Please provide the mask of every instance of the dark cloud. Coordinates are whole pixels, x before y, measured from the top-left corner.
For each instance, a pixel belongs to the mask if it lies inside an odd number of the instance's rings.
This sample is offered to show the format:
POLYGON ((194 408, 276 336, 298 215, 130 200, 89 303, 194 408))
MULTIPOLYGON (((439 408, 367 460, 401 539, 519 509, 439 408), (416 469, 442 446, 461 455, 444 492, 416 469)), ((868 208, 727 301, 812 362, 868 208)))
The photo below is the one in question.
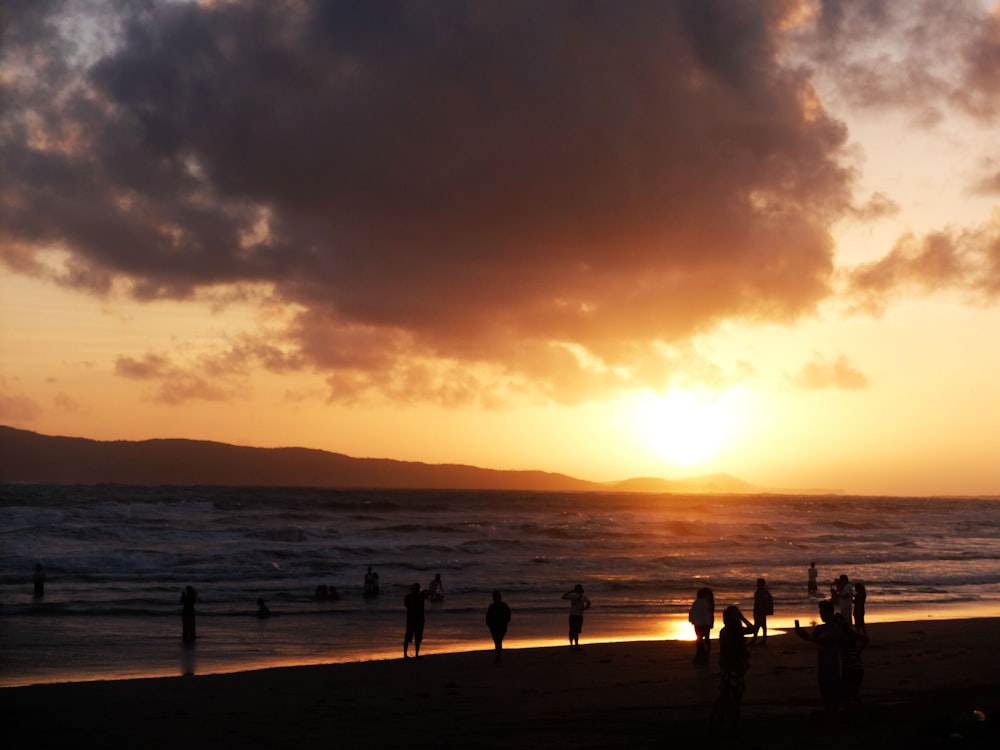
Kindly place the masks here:
MULTIPOLYGON (((67 33, 61 4, 19 4, 4 32, 0 128, 0 225, 5 263, 24 273, 46 273, 40 248, 61 248, 68 260, 54 275, 62 283, 100 293, 122 284, 138 299, 183 298, 224 285, 272 284, 276 299, 302 310, 279 345, 243 353, 276 369, 312 366, 328 372, 333 393, 375 389, 458 401, 494 381, 574 398, 656 370, 654 342, 678 343, 731 319, 789 321, 810 312, 828 292, 833 265, 829 224, 851 210, 851 172, 841 164, 846 129, 818 108, 804 73, 779 62, 778 34, 796 3, 693 0, 672 3, 394 2, 261 2, 198 4, 173 3, 96 4, 84 38, 67 33)), ((119 361, 123 376, 156 369, 153 361, 119 361)))

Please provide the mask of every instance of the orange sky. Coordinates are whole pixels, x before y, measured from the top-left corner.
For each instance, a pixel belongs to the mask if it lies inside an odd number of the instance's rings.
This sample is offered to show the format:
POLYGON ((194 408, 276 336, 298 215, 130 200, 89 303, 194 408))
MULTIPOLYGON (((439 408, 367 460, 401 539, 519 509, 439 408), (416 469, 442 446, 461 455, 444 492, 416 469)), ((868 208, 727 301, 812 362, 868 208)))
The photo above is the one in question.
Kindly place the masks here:
POLYGON ((774 2, 540 5, 526 2, 439 2, 422 8, 321 4, 282 11, 271 2, 158 2, 127 17, 112 5, 27 4, 14 13, 0 46, 0 325, 0 423, 46 433, 108 439, 187 437, 261 446, 300 445, 362 456, 550 470, 596 480, 727 472, 764 487, 825 488, 872 494, 1000 494, 1000 127, 1000 10, 983 1, 886 3, 774 2))

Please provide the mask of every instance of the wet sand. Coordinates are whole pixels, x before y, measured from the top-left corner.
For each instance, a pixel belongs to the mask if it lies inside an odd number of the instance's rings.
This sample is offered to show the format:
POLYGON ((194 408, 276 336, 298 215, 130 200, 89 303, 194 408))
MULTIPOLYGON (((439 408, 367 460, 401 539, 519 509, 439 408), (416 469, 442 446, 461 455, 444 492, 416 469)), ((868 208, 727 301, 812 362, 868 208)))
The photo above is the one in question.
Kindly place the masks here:
POLYGON ((490 651, 429 655, 416 659, 271 669, 229 674, 28 686, 0 690, 0 709, 5 735, 41 748, 114 747, 147 748, 616 748, 829 748, 1000 747, 996 726, 1000 707, 1000 618, 870 624, 871 643, 864 653, 863 706, 829 719, 820 709, 815 668, 815 646, 790 634, 770 637, 767 647, 754 647, 743 705, 743 720, 736 734, 711 731, 707 718, 718 688, 717 666, 692 664, 694 643, 675 641, 587 644, 577 653, 567 646, 508 650, 499 665, 490 651), (981 709, 990 719, 965 730, 965 739, 948 738, 972 709, 981 709))

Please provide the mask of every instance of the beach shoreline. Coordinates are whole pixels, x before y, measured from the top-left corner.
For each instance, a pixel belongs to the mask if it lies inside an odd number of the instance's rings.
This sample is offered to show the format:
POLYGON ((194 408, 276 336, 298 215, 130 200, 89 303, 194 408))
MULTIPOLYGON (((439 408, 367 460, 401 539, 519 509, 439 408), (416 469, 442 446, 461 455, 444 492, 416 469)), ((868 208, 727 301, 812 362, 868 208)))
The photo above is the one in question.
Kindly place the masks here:
MULTIPOLYGON (((402 656, 403 614, 401 605, 387 627, 375 631, 367 613, 324 626, 321 614, 314 625, 305 626, 301 618, 275 615, 267 619, 199 617, 199 640, 191 646, 181 643, 180 619, 148 623, 141 619, 99 618, 92 616, 80 621, 81 633, 58 630, 73 626, 69 618, 4 618, 0 632, 7 646, 0 663, 0 689, 41 684, 158 678, 195 674, 204 675, 233 674, 264 669, 376 662, 396 659, 402 656), (247 628, 260 632, 257 639, 246 639, 247 628)), ((693 642, 694 632, 685 615, 606 611, 598 602, 587 615, 584 637, 588 642, 605 644, 666 641, 693 642)), ((459 614, 428 607, 428 619, 422 653, 426 656, 476 652, 490 645, 481 612, 459 614)), ((565 616, 561 609, 557 612, 516 611, 506 642, 510 651, 561 646, 567 643, 565 616)), ((869 623, 917 622, 1000 617, 997 607, 987 603, 967 603, 927 607, 918 618, 912 609, 882 606, 868 616, 869 623)), ((769 618, 769 631, 778 635, 790 631, 796 618, 806 627, 816 623, 818 597, 809 603, 783 607, 781 614, 769 618)), ((722 605, 717 608, 713 639, 718 638, 722 605)))
MULTIPOLYGON (((3 720, 9 736, 29 737, 43 747, 75 747, 83 736, 97 746, 190 747, 318 747, 333 743, 353 747, 663 747, 668 737, 714 747, 734 740, 708 732, 708 714, 717 691, 718 666, 692 664, 693 642, 668 640, 595 643, 584 640, 583 651, 571 651, 568 646, 508 649, 498 665, 489 649, 424 655, 418 660, 397 659, 264 669, 225 674, 34 685, 0 689, 3 720)), ((990 720, 965 731, 995 732, 1000 699, 1000 650, 998 617, 871 623, 871 643, 864 653, 863 707, 839 715, 832 726, 825 725, 816 685, 815 646, 788 633, 771 637, 766 647, 753 647, 739 739, 752 747, 932 747, 952 733, 953 724, 977 708, 990 720)), ((994 746, 996 734, 990 734, 982 746, 994 746)))

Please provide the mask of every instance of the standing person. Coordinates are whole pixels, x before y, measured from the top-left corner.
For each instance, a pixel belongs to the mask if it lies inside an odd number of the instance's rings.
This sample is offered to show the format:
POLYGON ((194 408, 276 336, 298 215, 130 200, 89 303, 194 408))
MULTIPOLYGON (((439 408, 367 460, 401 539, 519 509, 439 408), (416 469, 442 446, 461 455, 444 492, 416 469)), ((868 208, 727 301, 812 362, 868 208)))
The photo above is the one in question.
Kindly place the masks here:
POLYGON ((46 575, 42 566, 40 563, 36 563, 35 570, 33 576, 33 594, 34 598, 42 598, 44 595, 44 590, 46 579, 46 575))
POLYGON ((841 628, 842 642, 840 651, 841 655, 841 673, 842 701, 845 706, 861 706, 860 689, 864 675, 864 671, 861 654, 868 642, 867 636, 853 631, 840 613, 836 613, 833 618, 841 628))
POLYGON ((737 606, 729 606, 724 610, 723 617, 724 625, 719 635, 719 664, 721 673, 719 687, 719 692, 711 712, 711 723, 730 730, 735 730, 739 722, 742 696, 745 690, 745 675, 749 668, 749 651, 743 636, 754 632, 754 625, 747 620, 737 606))
POLYGON ((501 659, 502 653, 502 641, 506 634, 511 617, 511 611, 508 605, 502 601, 502 596, 500 590, 494 590, 492 594, 493 603, 488 607, 486 614, 486 622, 495 646, 495 658, 498 663, 501 659))
POLYGON ((195 611, 194 606, 197 599, 197 592, 192 586, 188 585, 181 593, 180 602, 182 606, 182 640, 186 643, 193 643, 196 639, 195 611))
POLYGON ((858 581, 854 588, 854 621, 857 634, 867 637, 867 633, 865 619, 865 615, 867 594, 864 582, 858 581))
POLYGON ((425 601, 430 595, 427 590, 421 590, 419 583, 413 583, 409 592, 404 598, 403 603, 407 611, 406 620, 406 630, 404 638, 404 644, 403 659, 409 658, 408 649, 410 642, 414 642, 414 657, 418 658, 424 630, 425 620, 425 601))
POLYGON ((853 600, 854 596, 853 587, 846 574, 842 574, 839 579, 840 583, 839 592, 839 606, 840 612, 849 628, 852 624, 852 616, 853 600))
POLYGON ((818 588, 817 578, 818 574, 815 561, 812 561, 808 570, 808 580, 807 589, 809 594, 814 594, 817 592, 818 588))
POLYGON ((773 598, 766 586, 765 578, 758 578, 756 582, 753 611, 754 616, 752 645, 757 644, 758 632, 762 630, 762 637, 761 642, 763 646, 767 646, 767 617, 774 614, 773 598))
POLYGON ((569 626, 569 640, 571 647, 575 650, 579 650, 579 636, 583 626, 584 611, 591 606, 591 601, 584 592, 582 585, 577 584, 574 589, 563 594, 561 598, 570 602, 569 626))
POLYGON ((365 598, 376 598, 379 594, 379 577, 378 573, 374 571, 371 565, 368 565, 364 578, 364 583, 363 594, 365 598))
POLYGON ((698 590, 694 601, 689 612, 689 621, 694 627, 696 638, 696 652, 693 662, 704 664, 709 663, 711 647, 710 634, 714 624, 714 595, 711 588, 703 587, 698 590))
POLYGON ((258 608, 257 613, 258 617, 265 618, 270 616, 270 611, 263 598, 257 598, 257 604, 258 608))
POLYGON ((836 620, 833 602, 823 600, 818 605, 821 622, 810 633, 801 628, 797 619, 795 623, 795 632, 799 637, 817 644, 817 677, 822 701, 827 712, 832 714, 840 705, 842 697, 841 658, 841 647, 843 639, 843 628, 836 620))
POLYGON ((429 586, 430 600, 434 602, 439 602, 444 600, 444 591, 440 573, 437 573, 429 586))

